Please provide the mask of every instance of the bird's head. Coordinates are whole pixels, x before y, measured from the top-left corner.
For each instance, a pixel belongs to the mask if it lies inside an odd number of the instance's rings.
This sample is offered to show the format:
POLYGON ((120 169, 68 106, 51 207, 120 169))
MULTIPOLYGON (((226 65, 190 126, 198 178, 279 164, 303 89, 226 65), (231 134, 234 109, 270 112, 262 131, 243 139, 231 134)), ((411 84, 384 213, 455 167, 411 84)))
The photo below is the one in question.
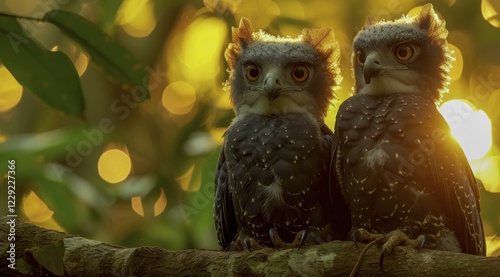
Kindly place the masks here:
POLYGON ((446 40, 447 32, 444 21, 440 20, 430 4, 423 7, 419 15, 413 18, 404 17, 394 21, 384 21, 378 22, 373 17, 369 16, 363 28, 356 36, 353 43, 353 56, 352 60, 355 80, 355 85, 354 89, 356 94, 377 95, 384 95, 396 93, 413 93, 420 94, 435 102, 439 102, 443 93, 447 91, 446 87, 449 82, 449 70, 453 59, 450 55, 446 40))
POLYGON ((249 113, 265 114, 306 113, 318 118, 323 118, 333 97, 333 89, 341 81, 337 63, 339 57, 338 48, 330 28, 318 29, 304 29, 302 35, 295 39, 289 38, 275 37, 261 31, 253 33, 251 22, 244 18, 240 22, 239 28, 233 28, 233 41, 225 52, 229 67, 229 77, 225 87, 229 89, 235 112, 237 116, 249 113))

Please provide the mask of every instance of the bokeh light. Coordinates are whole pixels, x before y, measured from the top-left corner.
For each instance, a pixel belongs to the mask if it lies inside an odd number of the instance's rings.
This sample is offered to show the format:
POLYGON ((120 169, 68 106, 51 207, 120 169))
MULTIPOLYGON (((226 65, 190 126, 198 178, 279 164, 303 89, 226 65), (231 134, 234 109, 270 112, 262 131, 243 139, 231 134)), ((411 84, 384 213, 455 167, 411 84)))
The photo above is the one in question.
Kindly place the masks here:
POLYGON ((178 81, 170 84, 164 89, 162 96, 162 104, 166 110, 172 114, 177 115, 183 115, 189 113, 193 108, 196 102, 197 96, 195 91, 193 87, 189 84, 185 82, 178 81))
POLYGON ((126 179, 130 173, 132 165, 129 155, 125 152, 119 149, 112 149, 104 152, 100 157, 98 163, 98 171, 100 176, 106 181, 110 183, 118 183, 126 179))
POLYGON ((498 90, 493 91, 488 100, 488 104, 487 109, 488 107, 488 113, 491 118, 500 119, 500 89, 496 89, 498 90))
POLYGON ((180 176, 175 179, 178 183, 181 189, 185 191, 191 191, 191 192, 199 190, 201 186, 201 166, 196 164, 193 164, 189 169, 180 176))
POLYGON ((475 160, 481 158, 490 150, 492 143, 492 129, 490 120, 484 111, 475 109, 471 105, 464 101, 458 100, 451 100, 442 104, 439 110, 450 126, 452 134, 464 151, 469 160, 475 160))
POLYGON ((227 110, 232 109, 232 104, 230 98, 229 92, 221 88, 219 93, 216 96, 215 94, 214 106, 220 109, 227 110))
POLYGON ((493 236, 489 236, 485 238, 486 242, 486 256, 491 257, 500 257, 500 237, 499 237, 495 235, 493 236))
POLYGON ((32 13, 39 4, 39 0, 25 0, 21 1, 17 0, 4 0, 5 2, 6 7, 8 8, 9 12, 16 14, 25 15, 32 13))
MULTIPOLYGON (((281 16, 288 18, 292 18, 301 20, 305 20, 306 17, 305 14, 304 4, 299 1, 295 0, 287 0, 286 3, 285 8, 280 8, 279 10, 273 11, 276 15, 279 11, 281 16)), ((287 32, 282 32, 285 34, 291 34, 287 32)))
MULTIPOLYGON (((223 141, 223 135, 234 116, 229 93, 223 87, 228 75, 224 52, 231 41, 231 27, 236 27, 242 17, 250 18, 255 30, 261 29, 273 35, 297 37, 304 28, 332 27, 341 50, 340 66, 343 79, 325 118, 326 125, 333 129, 338 108, 343 101, 352 94, 354 81, 351 68, 352 40, 370 13, 379 19, 392 20, 405 14, 411 17, 418 15, 424 5, 423 1, 368 1, 362 4, 346 1, 300 0, 211 0, 157 1, 153 0, 79 1, 2 0, 0 6, 3 12, 40 18, 50 8, 58 8, 77 13, 95 23, 128 49, 149 69, 151 100, 140 103, 124 101, 128 95, 120 85, 110 84, 105 74, 83 49, 55 25, 23 19, 18 21, 42 47, 62 52, 70 58, 80 76, 86 105, 86 122, 56 112, 46 105, 40 105, 28 90, 24 90, 0 61, 0 115, 6 123, 0 127, 0 145, 4 148, 21 137, 37 137, 40 133, 56 129, 66 130, 54 144, 32 143, 30 149, 6 149, 11 153, 24 156, 19 161, 19 200, 23 217, 44 227, 54 228, 122 246, 159 245, 172 249, 201 248, 218 248, 217 239, 214 233, 212 209, 213 196, 211 192, 218 152, 223 141), (81 156, 76 167, 68 162, 68 146, 77 150, 82 128, 96 126, 110 118, 112 122, 108 139, 119 139, 121 144, 95 145, 91 154, 81 156), (67 196, 78 204, 74 214, 60 213, 47 197, 50 187, 37 177, 49 170, 55 170, 49 176, 72 191, 67 196), (191 211, 201 195, 207 206, 191 211)), ((497 126, 500 119, 500 67, 496 45, 500 24, 500 0, 463 1, 441 0, 431 2, 449 29, 448 44, 455 59, 450 70, 450 93, 443 95, 446 102, 441 109, 453 131, 453 135, 464 149, 475 176, 482 181, 481 202, 484 230, 489 235, 500 233, 500 215, 497 211, 500 194, 500 149, 497 126)), ((500 252, 499 237, 488 237, 488 255, 500 252)))
POLYGON ((198 132, 193 132, 185 142, 183 148, 185 154, 190 156, 194 156, 206 154, 213 150, 217 146, 216 141, 212 137, 211 133, 200 131, 196 131, 198 132))
POLYGON ((452 67, 449 73, 450 77, 451 77, 451 81, 454 81, 460 78, 463 68, 463 57, 461 52, 459 48, 454 45, 450 44, 448 44, 449 49, 451 50, 453 54, 452 55, 455 59, 452 64, 452 67))
POLYGON ((141 197, 140 196, 136 196, 131 198, 131 205, 134 212, 143 217, 144 217, 144 210, 141 197))
POLYGON ((452 6, 455 4, 456 0, 443 0, 441 1, 447 4, 447 5, 451 7, 452 6))
MULTIPOLYGON (((424 6, 423 5, 421 6, 417 6, 413 8, 407 13, 407 17, 415 17, 419 15, 421 11, 424 6)), ((434 7, 434 10, 440 19, 443 19, 441 15, 440 10, 439 10, 434 7)))
POLYGON ((70 59, 73 63, 80 77, 84 74, 88 66, 89 60, 89 59, 85 53, 81 51, 75 46, 70 44, 67 44, 60 48, 59 45, 55 45, 51 50, 52 52, 61 51, 65 53, 70 59))
POLYGON ((159 215, 164 211, 167 206, 167 198, 164 190, 162 189, 164 188, 160 188, 161 192, 159 197, 157 201, 155 202, 154 207, 154 216, 158 216, 159 215))
POLYGON ((335 125, 336 120, 336 116, 341 102, 337 100, 334 100, 330 106, 329 106, 327 114, 324 120, 326 125, 333 130, 335 125))
MULTIPOLYGON (((160 195, 156 201, 153 206, 153 210, 154 216, 158 216, 159 215, 166 209, 167 205, 167 197, 163 188, 160 188, 160 195)), ((142 196, 135 196, 131 198, 131 206, 134 212, 139 215, 143 217, 145 216, 144 211, 143 201, 141 197, 142 196)))
POLYGON ((117 14, 116 22, 121 25, 125 32, 131 36, 136 37, 146 37, 153 31, 156 26, 156 21, 154 13, 154 3, 149 0, 125 0, 121 6, 117 14))
POLYGON ((49 209, 47 205, 43 202, 35 192, 31 191, 23 198, 22 205, 23 211, 26 217, 31 221, 37 223, 41 223, 45 222, 51 218, 54 213, 53 211, 49 209))
POLYGON ((206 7, 211 11, 213 12, 215 11, 222 14, 228 10, 233 13, 235 12, 242 1, 243 0, 204 0, 203 2, 206 7))
POLYGON ((242 1, 235 14, 238 19, 244 16, 250 19, 255 27, 258 29, 263 29, 270 25, 270 24, 275 18, 281 14, 281 10, 278 4, 271 0, 256 0, 252 1, 242 1))
POLYGON ((184 52, 181 54, 181 58, 185 65, 185 72, 187 76, 192 76, 197 81, 215 78, 220 73, 220 63, 216 62, 220 59, 221 47, 226 35, 226 24, 218 18, 198 18, 187 28, 184 39, 183 46, 184 52))
POLYGON ((178 26, 183 30, 173 37, 167 50, 166 60, 168 68, 176 68, 170 72, 168 77, 170 81, 183 81, 190 84, 197 92, 220 89, 222 81, 218 78, 225 68, 225 64, 221 63, 227 37, 228 28, 226 23, 222 20, 218 18, 200 16, 192 22, 183 24, 183 26, 178 26))
POLYGON ((218 146, 222 145, 223 141, 223 136, 226 130, 226 128, 218 128, 214 127, 210 129, 210 133, 212 140, 215 144, 217 146, 218 146))
POLYGON ((500 9, 500 1, 496 0, 482 0, 481 4, 481 8, 482 14, 485 20, 495 27, 500 27, 500 17, 499 13, 500 9))
POLYGON ((2 65, 0 65, 0 78, 1 82, 0 91, 0 112, 5 112, 11 109, 16 106, 19 102, 22 96, 23 88, 6 68, 2 65))
POLYGON ((89 60, 86 54, 82 53, 84 52, 79 51, 75 60, 73 61, 76 69, 77 69, 78 75, 81 77, 85 72, 87 68, 89 60))
POLYGON ((480 168, 478 173, 476 173, 477 177, 482 181, 484 186, 487 191, 500 193, 500 156, 495 156, 491 157, 488 157, 482 164, 480 168))
POLYGON ((419 15, 423 7, 424 6, 417 6, 413 8, 407 13, 407 15, 410 19, 411 18, 419 15))

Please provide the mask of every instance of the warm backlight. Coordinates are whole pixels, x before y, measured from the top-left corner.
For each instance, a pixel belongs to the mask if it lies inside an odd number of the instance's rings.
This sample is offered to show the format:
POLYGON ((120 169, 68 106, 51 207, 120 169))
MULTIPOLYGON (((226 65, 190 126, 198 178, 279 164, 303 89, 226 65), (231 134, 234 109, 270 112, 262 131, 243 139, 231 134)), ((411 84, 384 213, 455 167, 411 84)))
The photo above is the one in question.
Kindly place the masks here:
POLYGON ((112 149, 104 152, 99 159, 98 164, 98 170, 101 177, 106 181, 110 183, 118 183, 126 179, 131 171, 131 161, 129 155, 123 151, 119 149, 112 149))
POLYGON ((461 100, 451 100, 444 103, 439 109, 442 114, 450 126, 452 134, 461 146, 469 160, 476 160, 482 158, 490 149, 492 145, 492 129, 490 120, 484 111, 480 110, 477 110, 468 103, 461 100))
POLYGON ((22 206, 24 213, 28 219, 32 222, 38 223, 42 223, 50 219, 54 213, 53 211, 49 209, 47 205, 43 202, 35 192, 31 191, 23 198, 22 206))
POLYGON ((19 102, 22 96, 23 88, 12 75, 5 67, 0 65, 0 78, 1 82, 0 91, 0 112, 5 112, 11 109, 16 106, 19 102))

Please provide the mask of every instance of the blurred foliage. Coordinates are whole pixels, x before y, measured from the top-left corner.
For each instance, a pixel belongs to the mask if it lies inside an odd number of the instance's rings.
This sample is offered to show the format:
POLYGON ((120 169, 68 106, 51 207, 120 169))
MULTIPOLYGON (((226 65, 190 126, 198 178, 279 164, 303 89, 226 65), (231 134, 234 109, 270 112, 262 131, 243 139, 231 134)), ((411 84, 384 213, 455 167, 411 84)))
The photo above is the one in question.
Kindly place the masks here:
POLYGON ((65 55, 60 52, 53 52, 39 47, 31 40, 23 35, 24 30, 15 18, 10 16, 0 15, 0 30, 4 35, 0 36, 0 57, 5 67, 15 76, 18 81, 35 94, 46 103, 54 108, 75 116, 81 115, 84 109, 79 77, 70 59, 65 55))
MULTIPOLYGON (((212 217, 214 170, 222 141, 221 136, 233 117, 228 94, 221 86, 227 76, 223 54, 230 38, 230 29, 243 16, 248 17, 257 29, 263 29, 275 35, 296 36, 305 28, 333 27, 342 51, 341 68, 344 80, 327 117, 328 126, 333 126, 337 105, 350 95, 353 82, 350 66, 351 42, 368 14, 389 20, 416 13, 425 1, 375 0, 371 1, 227 0, 174 0, 164 1, 142 0, 75 0, 71 1, 7 0, 0 2, 0 12, 39 18, 52 9, 59 9, 81 15, 98 26, 135 56, 149 75, 148 87, 152 98, 141 103, 131 93, 131 89, 112 81, 92 51, 71 35, 48 23, 34 23, 24 19, 19 21, 32 40, 45 49, 62 51, 72 62, 80 78, 86 112, 86 121, 69 116, 48 106, 21 87, 5 67, 0 66, 0 162, 0 176, 6 176, 8 159, 16 159, 16 202, 18 218, 36 223, 41 226, 78 234, 93 239, 130 247, 156 245, 171 249, 202 248, 218 248, 212 217)), ((482 214, 486 235, 491 236, 500 232, 500 175, 499 124, 500 118, 500 3, 492 0, 472 1, 436 0, 431 2, 447 23, 450 47, 456 52, 449 94, 443 100, 460 99, 459 104, 443 106, 442 110, 464 149, 471 148, 470 161, 476 176, 482 180, 482 214), (474 145, 482 145, 481 156, 474 145)), ((2 197, 0 207, 2 214, 7 214, 6 197, 2 197)), ((499 245, 492 238, 489 243, 499 245)))

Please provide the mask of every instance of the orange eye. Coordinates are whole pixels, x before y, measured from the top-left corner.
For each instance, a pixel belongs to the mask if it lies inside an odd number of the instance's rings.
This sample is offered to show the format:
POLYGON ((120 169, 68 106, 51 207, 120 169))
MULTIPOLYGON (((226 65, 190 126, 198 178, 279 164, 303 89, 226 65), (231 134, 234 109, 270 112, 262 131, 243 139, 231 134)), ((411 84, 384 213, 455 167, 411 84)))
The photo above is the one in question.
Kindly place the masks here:
POLYGON ((309 76, 309 70, 307 66, 303 64, 298 64, 294 66, 293 67, 291 71, 291 75, 294 80, 298 82, 303 82, 307 80, 309 76))
POLYGON ((363 67, 365 63, 366 58, 365 54, 361 51, 357 51, 359 52, 356 52, 355 56, 356 62, 360 67, 363 67))
POLYGON ((251 81, 255 81, 259 78, 260 74, 260 68, 255 64, 251 63, 246 66, 246 78, 251 81))
POLYGON ((406 62, 410 61, 410 59, 414 57, 415 53, 415 50, 414 46, 408 43, 402 43, 400 44, 395 46, 394 50, 394 54, 397 59, 401 62, 406 62))

